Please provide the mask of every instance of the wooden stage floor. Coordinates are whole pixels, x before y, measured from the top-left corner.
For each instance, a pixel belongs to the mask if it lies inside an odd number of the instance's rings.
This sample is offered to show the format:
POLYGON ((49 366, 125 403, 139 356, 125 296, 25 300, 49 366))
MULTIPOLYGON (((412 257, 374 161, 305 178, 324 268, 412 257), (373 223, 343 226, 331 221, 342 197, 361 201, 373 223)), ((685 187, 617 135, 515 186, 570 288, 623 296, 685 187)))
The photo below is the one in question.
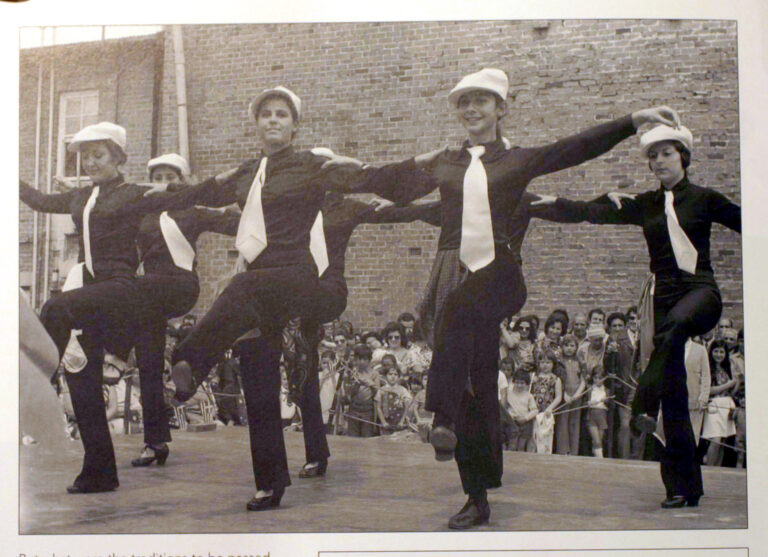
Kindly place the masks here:
MULTIPOLYGON (((293 484, 286 492, 281 507, 271 512, 246 512, 245 505, 254 492, 247 433, 245 427, 229 427, 210 432, 175 432, 167 466, 131 469, 130 460, 138 455, 142 443, 140 435, 114 437, 121 485, 114 493, 69 496, 65 491, 79 470, 82 452, 81 442, 41 443, 20 447, 20 534, 323 532, 425 532, 446 530, 447 518, 464 504, 455 463, 436 463, 429 445, 383 438, 363 439, 330 436, 332 456, 326 478, 299 479, 297 473, 305 459, 301 433, 285 433, 293 484)), ((478 530, 493 531, 721 529, 747 527, 747 478, 745 470, 704 468, 705 495, 699 508, 663 510, 658 506, 664 495, 657 463, 514 453, 504 453, 504 486, 489 493, 492 510, 490 523, 478 530)))

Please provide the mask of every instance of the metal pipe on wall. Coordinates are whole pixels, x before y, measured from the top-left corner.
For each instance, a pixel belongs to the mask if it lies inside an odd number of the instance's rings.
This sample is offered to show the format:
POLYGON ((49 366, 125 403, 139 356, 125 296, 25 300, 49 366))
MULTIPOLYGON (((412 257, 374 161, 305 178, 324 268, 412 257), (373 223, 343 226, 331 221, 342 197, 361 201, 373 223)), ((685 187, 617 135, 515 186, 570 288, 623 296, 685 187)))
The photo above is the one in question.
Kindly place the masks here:
MULTIPOLYGON (((53 129, 55 78, 55 26, 52 30, 52 39, 50 85, 49 104, 48 135, 47 181, 46 193, 51 193, 53 172, 52 166, 53 160, 53 129)), ((49 266, 51 234, 51 215, 46 213, 45 218, 44 256, 43 293, 42 291, 43 301, 47 300, 49 293, 49 266)))
POLYGON ((172 25, 172 32, 174 51, 177 102, 179 137, 179 154, 187 160, 191 164, 189 153, 188 124, 186 89, 185 62, 182 31, 180 25, 172 25))
MULTIPOLYGON (((42 106, 43 66, 43 60, 41 59, 39 65, 36 114, 35 145, 34 183, 35 189, 40 189, 40 142, 41 128, 42 106)), ((33 235, 32 258, 31 304, 33 308, 37 308, 37 303, 38 243, 39 223, 37 211, 33 211, 33 235)), ((44 34, 44 28, 41 28, 41 45, 44 34)))

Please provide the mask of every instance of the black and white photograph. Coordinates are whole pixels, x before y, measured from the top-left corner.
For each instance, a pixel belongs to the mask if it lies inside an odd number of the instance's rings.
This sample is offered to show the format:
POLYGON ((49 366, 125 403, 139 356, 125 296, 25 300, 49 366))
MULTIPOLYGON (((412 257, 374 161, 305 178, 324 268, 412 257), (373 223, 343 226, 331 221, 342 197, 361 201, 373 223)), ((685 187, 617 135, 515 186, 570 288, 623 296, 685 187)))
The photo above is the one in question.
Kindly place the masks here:
POLYGON ((764 311, 760 175, 766 48, 746 14, 768 15, 756 2, 684 15, 684 6, 638 12, 552 10, 518 15, 498 8, 354 16, 344 11, 262 14, 243 5, 202 8, 127 18, 85 13, 52 19, 31 0, 9 25, 18 56, 3 61, 14 76, 8 135, 14 142, 6 167, 18 168, 19 194, 7 187, 10 226, 8 306, 9 369, 19 376, 4 395, 11 432, 7 511, 14 555, 317 555, 327 551, 545 549, 691 550, 726 555, 763 548, 765 442, 761 412, 764 311))

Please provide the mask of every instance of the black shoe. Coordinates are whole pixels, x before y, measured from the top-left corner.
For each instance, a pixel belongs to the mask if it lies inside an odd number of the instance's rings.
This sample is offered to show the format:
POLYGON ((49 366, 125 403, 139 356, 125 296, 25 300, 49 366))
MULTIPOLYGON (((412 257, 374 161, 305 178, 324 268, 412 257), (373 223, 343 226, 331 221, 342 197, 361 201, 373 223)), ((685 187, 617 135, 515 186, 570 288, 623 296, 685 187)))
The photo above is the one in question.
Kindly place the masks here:
POLYGON ((171 377, 174 383, 176 390, 174 397, 177 401, 181 403, 185 402, 194 396, 198 386, 192 371, 191 366, 183 360, 176 363, 173 367, 171 373, 171 377))
POLYGON ((633 417, 631 422, 633 428, 639 433, 651 434, 655 432, 657 428, 657 420, 647 414, 639 414, 634 416, 633 417))
POLYGON ((263 497, 253 497, 247 504, 247 511, 258 511, 269 510, 267 509, 278 507, 285 490, 284 488, 274 490, 271 495, 263 497))
POLYGON ((97 493, 113 491, 117 489, 119 485, 118 479, 111 480, 91 481, 87 482, 79 480, 75 480, 73 484, 67 487, 66 489, 69 494, 78 494, 97 493))
POLYGON ((320 477, 325 475, 327 468, 327 460, 320 461, 307 463, 303 466, 299 473, 299 478, 307 478, 320 477))
POLYGON ((438 461, 447 461, 453 459, 457 441, 456 433, 450 427, 443 425, 435 425, 430 431, 428 435, 428 439, 435 451, 435 459, 438 461))
POLYGON ((686 506, 686 500, 684 496, 678 496, 674 496, 666 498, 661 504, 661 508, 666 509, 682 508, 682 507, 686 506))
POLYGON ((167 444, 163 444, 159 449, 147 444, 142 452, 152 451, 152 456, 141 456, 131 461, 131 465, 135 467, 147 467, 156 461, 158 466, 163 466, 169 456, 170 450, 167 444))
POLYGON ((490 515, 490 507, 486 497, 476 497, 470 496, 467 502, 458 513, 452 516, 447 524, 449 528, 457 530, 465 530, 488 522, 490 515))
POLYGON ((699 501, 700 497, 697 497, 693 498, 686 498, 686 506, 691 507, 698 507, 699 505, 699 501))

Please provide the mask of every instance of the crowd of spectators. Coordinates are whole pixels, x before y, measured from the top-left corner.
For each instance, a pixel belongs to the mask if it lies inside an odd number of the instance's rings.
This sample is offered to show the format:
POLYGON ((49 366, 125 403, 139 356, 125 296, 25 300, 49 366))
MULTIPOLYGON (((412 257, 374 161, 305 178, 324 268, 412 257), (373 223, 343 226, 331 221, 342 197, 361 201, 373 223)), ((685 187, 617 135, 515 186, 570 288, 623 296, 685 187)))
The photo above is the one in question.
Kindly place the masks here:
MULTIPOLYGON (((630 427, 631 401, 641 368, 637 309, 631 306, 627 311, 608 313, 598 308, 569 317, 567 310, 555 309, 542 324, 536 315, 525 315, 500 323, 499 396, 505 450, 615 458, 658 459, 661 436, 637 435, 630 427)), ((355 437, 392 436, 426 440, 433 416, 425 408, 425 394, 432 353, 413 314, 405 312, 379 330, 357 331, 348 320, 323 324, 318 351, 320 394, 324 422, 329 433, 355 437)), ((710 334, 690 340, 686 348, 686 369, 688 373, 689 406, 702 462, 714 466, 745 466, 746 454, 744 348, 743 330, 735 330, 733 321, 725 316, 710 334)), ((221 425, 246 425, 246 418, 237 358, 230 350, 192 399, 184 404, 183 412, 172 404, 173 386, 168 376, 167 397, 172 427, 182 427, 187 422, 214 422, 221 425)), ((113 433, 130 433, 141 426, 136 367, 109 357, 105 364, 105 396, 113 433), (130 396, 129 413, 125 411, 125 395, 130 396)), ((294 402, 284 370, 280 407, 285 428, 301 429, 301 412, 294 402)), ((169 326, 167 338, 167 371, 173 346, 194 326, 194 316, 186 316, 177 327, 169 326)), ((59 383, 66 401, 66 386, 59 383)))

